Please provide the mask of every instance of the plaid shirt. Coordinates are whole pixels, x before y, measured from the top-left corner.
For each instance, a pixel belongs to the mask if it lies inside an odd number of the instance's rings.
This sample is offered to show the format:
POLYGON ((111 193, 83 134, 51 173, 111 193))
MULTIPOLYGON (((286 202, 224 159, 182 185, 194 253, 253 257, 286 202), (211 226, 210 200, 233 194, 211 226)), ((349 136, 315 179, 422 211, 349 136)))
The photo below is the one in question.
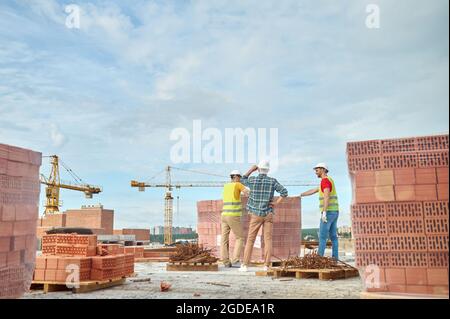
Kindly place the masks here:
POLYGON ((269 213, 273 213, 273 209, 269 205, 274 196, 274 191, 277 191, 281 197, 287 197, 288 193, 287 189, 278 182, 275 178, 269 177, 265 174, 260 174, 256 177, 252 177, 242 176, 241 183, 250 188, 250 193, 249 198, 247 204, 247 210, 252 213, 258 216, 265 216, 269 213))

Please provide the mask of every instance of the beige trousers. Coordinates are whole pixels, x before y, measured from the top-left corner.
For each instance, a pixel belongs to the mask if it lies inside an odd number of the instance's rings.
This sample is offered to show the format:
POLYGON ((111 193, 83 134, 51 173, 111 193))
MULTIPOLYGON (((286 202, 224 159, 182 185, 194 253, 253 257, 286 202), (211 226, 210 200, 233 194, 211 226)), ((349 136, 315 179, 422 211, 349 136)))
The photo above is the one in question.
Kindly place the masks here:
POLYGON ((236 237, 235 245, 232 258, 231 263, 239 262, 244 240, 243 229, 240 216, 227 216, 221 215, 221 254, 222 260, 224 264, 230 263, 229 250, 229 236, 231 230, 236 237))
POLYGON ((266 266, 270 266, 272 253, 272 244, 273 222, 273 214, 271 213, 264 217, 258 216, 251 213, 249 214, 250 220, 248 234, 248 236, 245 248, 243 264, 248 266, 251 258, 254 244, 259 230, 261 226, 263 226, 264 242, 264 263, 266 266))

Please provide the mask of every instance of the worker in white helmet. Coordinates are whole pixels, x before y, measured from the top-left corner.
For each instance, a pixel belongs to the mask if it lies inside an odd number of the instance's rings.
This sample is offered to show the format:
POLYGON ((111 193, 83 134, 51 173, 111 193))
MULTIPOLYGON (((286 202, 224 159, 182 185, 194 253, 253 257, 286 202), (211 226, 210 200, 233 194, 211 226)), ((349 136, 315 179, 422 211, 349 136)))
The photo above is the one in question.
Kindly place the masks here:
POLYGON ((223 192, 223 206, 221 218, 221 253, 222 261, 225 267, 240 267, 240 258, 244 241, 244 234, 241 220, 242 214, 241 194, 249 195, 249 190, 240 182, 241 174, 238 170, 233 170, 230 174, 231 182, 224 185, 223 192), (229 236, 231 230, 236 237, 235 245, 231 261, 229 257, 229 236))
POLYGON ((259 229, 263 226, 264 242, 264 269, 267 270, 270 265, 272 256, 272 243, 273 225, 274 207, 281 202, 283 198, 288 196, 288 192, 286 188, 279 183, 275 178, 267 176, 270 169, 270 163, 266 160, 261 160, 258 165, 253 165, 247 173, 242 177, 242 183, 246 186, 250 188, 250 195, 247 204, 247 210, 249 214, 249 227, 243 263, 239 271, 248 271, 248 267, 252 254, 253 248, 259 229), (273 199, 275 191, 281 195, 274 203, 273 199), (249 177, 255 170, 259 172, 258 176, 249 177))
POLYGON ((328 166, 324 163, 318 163, 314 168, 317 177, 321 179, 320 186, 300 194, 301 197, 309 196, 319 192, 319 205, 321 212, 321 216, 319 234, 319 243, 318 254, 323 257, 325 250, 327 241, 329 237, 332 244, 332 257, 338 260, 338 247, 337 224, 339 213, 338 197, 334 181, 328 174, 328 166))

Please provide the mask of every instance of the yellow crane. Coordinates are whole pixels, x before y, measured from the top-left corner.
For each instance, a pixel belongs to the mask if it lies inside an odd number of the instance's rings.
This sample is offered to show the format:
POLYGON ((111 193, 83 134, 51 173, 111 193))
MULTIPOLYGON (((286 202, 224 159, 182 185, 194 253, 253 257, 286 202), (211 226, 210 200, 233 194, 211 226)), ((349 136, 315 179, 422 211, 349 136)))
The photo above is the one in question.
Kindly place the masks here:
POLYGON ((40 177, 40 183, 46 185, 46 201, 44 214, 53 214, 59 212, 59 208, 62 204, 59 199, 60 195, 60 188, 65 189, 83 192, 87 198, 92 198, 92 194, 99 194, 102 190, 99 186, 93 186, 83 182, 70 168, 61 161, 57 155, 49 156, 51 165, 51 170, 50 175, 47 179, 42 173, 40 177), (61 183, 59 169, 60 164, 75 179, 76 183, 69 183, 67 182, 61 183))
MULTIPOLYGON (((165 182, 161 183, 157 183, 141 182, 134 180, 131 181, 131 187, 138 188, 139 191, 145 191, 145 188, 165 188, 164 205, 164 245, 171 245, 173 242, 172 231, 173 209, 173 201, 172 192, 174 188, 178 189, 186 187, 223 187, 227 181, 198 181, 192 182, 186 181, 176 182, 172 182, 171 173, 172 169, 189 172, 215 176, 226 177, 226 176, 215 174, 173 167, 168 165, 164 170, 165 172, 165 182)), ((279 181, 285 186, 317 186, 314 183, 299 181, 279 181)), ((150 179, 152 179, 163 172, 161 171, 150 179)))

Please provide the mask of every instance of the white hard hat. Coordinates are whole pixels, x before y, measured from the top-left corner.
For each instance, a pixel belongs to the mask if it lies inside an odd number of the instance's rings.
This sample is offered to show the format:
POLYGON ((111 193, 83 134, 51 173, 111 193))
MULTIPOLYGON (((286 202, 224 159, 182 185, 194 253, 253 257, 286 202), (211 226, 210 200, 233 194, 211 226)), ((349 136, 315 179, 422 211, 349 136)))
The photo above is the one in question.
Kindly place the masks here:
POLYGON ((242 176, 239 170, 233 170, 230 172, 230 176, 235 175, 237 175, 242 176))
POLYGON ((267 160, 261 160, 258 165, 259 170, 260 169, 264 169, 266 170, 270 169, 270 162, 267 160))
POLYGON ((319 164, 315 165, 314 169, 319 168, 323 168, 327 170, 328 172, 328 166, 324 163, 317 163, 319 164))

